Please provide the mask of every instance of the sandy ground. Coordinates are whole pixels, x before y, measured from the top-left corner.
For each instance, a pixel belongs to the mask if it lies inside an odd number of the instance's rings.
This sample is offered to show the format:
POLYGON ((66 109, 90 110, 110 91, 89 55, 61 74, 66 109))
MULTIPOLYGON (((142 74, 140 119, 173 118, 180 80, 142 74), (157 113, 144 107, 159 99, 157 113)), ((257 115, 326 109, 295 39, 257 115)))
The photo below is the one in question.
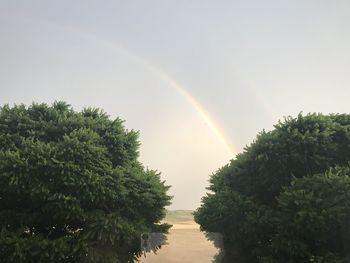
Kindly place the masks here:
POLYGON ((147 253, 146 257, 142 257, 140 260, 141 263, 205 263, 211 263, 215 254, 218 252, 211 242, 207 240, 203 233, 201 233, 199 229, 199 225, 192 221, 184 221, 180 222, 168 222, 174 225, 170 230, 168 237, 168 245, 163 246, 157 253, 156 255, 153 253, 147 253))

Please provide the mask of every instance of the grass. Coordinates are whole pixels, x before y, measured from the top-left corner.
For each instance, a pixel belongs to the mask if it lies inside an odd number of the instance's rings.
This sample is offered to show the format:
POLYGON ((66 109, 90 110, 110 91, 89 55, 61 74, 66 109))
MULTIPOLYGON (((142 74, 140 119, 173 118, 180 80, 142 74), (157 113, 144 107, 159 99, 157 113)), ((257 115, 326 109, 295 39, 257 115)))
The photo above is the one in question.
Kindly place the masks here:
POLYGON ((194 211, 192 210, 173 210, 175 211, 168 210, 166 216, 163 221, 170 223, 178 223, 185 222, 194 221, 193 214, 194 211))

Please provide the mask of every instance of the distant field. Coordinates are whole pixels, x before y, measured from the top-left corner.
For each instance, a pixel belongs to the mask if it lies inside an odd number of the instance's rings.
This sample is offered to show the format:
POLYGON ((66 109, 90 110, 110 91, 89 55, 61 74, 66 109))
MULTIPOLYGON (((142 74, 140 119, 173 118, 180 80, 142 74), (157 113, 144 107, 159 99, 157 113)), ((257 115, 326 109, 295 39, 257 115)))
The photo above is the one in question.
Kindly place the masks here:
POLYGON ((173 225, 168 236, 168 245, 163 246, 162 249, 157 252, 157 255, 150 253, 140 259, 140 263, 211 263, 215 255, 218 251, 211 242, 206 239, 203 233, 199 231, 199 225, 194 222, 193 215, 191 210, 177 210, 175 211, 168 211, 167 216, 163 221, 173 225))
POLYGON ((180 210, 170 211, 168 210, 165 218, 164 221, 169 223, 173 222, 176 223, 190 221, 194 222, 193 217, 193 210, 180 210))
POLYGON ((173 225, 172 229, 199 229, 199 225, 194 222, 193 214, 193 210, 177 210, 173 211, 167 211, 167 215, 163 221, 172 225, 173 225))

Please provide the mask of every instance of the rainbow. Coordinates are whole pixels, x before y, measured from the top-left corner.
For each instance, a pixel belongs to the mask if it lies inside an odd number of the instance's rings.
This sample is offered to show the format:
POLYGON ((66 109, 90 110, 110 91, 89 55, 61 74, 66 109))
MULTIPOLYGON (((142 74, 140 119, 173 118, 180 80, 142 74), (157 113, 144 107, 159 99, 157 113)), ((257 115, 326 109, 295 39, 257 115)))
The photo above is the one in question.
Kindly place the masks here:
POLYGON ((179 84, 168 75, 161 70, 152 65, 139 56, 118 44, 91 33, 70 27, 44 20, 40 20, 36 18, 24 18, 22 17, 18 19, 26 20, 26 22, 30 22, 39 23, 46 26, 48 25, 57 29, 67 32, 71 32, 79 35, 85 38, 90 40, 92 39, 97 42, 115 51, 126 55, 146 67, 150 71, 156 75, 160 77, 181 95, 191 106, 201 119, 205 122, 229 155, 230 158, 234 158, 234 157, 237 152, 231 145, 228 140, 224 135, 220 126, 212 119, 210 115, 205 109, 184 87, 179 84))
MULTIPOLYGON (((232 159, 235 155, 235 151, 230 145, 230 144, 223 134, 219 125, 213 121, 213 120, 209 114, 208 114, 203 106, 185 89, 167 76, 168 75, 161 74, 162 78, 174 88, 180 95, 186 99, 186 100, 193 108, 198 114, 201 118, 208 126, 223 146, 232 159)), ((161 72, 158 71, 159 75, 161 72)))

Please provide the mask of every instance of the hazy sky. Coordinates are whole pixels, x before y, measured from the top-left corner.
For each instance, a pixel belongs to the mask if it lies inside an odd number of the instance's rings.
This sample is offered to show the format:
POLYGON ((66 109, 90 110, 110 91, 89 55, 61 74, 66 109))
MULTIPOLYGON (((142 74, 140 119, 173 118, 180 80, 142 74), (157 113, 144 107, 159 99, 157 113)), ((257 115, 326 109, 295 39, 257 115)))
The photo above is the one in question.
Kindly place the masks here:
POLYGON ((295 115, 300 112, 350 112, 350 0, 333 0, 219 1, 190 0, 104 1, 70 0, 50 1, 22 0, 0 0, 0 104, 66 101, 78 110, 85 106, 101 107, 113 117, 119 116, 126 121, 127 128, 141 130, 141 160, 148 167, 162 172, 162 177, 172 186, 171 193, 174 197, 172 209, 192 209, 197 207, 208 183, 210 174, 233 158, 228 147, 235 153, 240 152, 263 129, 269 130, 282 116, 295 115))

